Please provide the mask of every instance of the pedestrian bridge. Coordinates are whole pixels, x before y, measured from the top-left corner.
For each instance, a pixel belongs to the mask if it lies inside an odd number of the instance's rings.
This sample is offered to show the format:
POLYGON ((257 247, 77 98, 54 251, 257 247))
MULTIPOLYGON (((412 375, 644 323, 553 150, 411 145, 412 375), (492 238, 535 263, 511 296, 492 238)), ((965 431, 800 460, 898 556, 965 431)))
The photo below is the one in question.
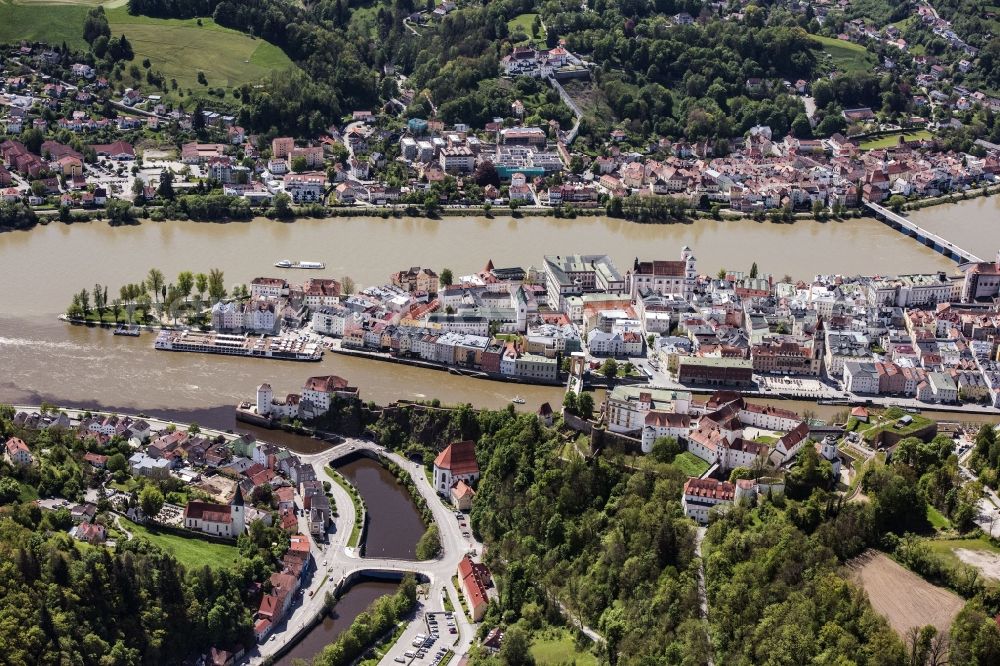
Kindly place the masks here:
POLYGON ((977 263, 983 261, 979 257, 930 231, 924 229, 907 218, 873 202, 865 201, 864 205, 875 213, 876 218, 897 229, 903 233, 916 239, 925 245, 960 263, 977 263))

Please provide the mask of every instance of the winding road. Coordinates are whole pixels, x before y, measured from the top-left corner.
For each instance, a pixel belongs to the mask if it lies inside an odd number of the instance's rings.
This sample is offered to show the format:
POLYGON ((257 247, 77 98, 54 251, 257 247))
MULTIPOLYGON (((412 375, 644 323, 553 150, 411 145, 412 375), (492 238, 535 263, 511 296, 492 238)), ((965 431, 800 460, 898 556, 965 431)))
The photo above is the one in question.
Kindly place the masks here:
MULTIPOLYGON (((350 439, 319 453, 299 456, 302 461, 313 466, 318 479, 328 480, 325 470, 333 462, 345 456, 365 452, 370 455, 392 461, 409 474, 416 488, 431 510, 440 534, 442 550, 437 559, 421 561, 359 557, 356 549, 347 547, 347 542, 354 526, 355 514, 353 502, 347 491, 337 483, 331 483, 331 490, 338 514, 335 527, 329 534, 327 544, 313 542, 312 548, 316 569, 299 603, 266 641, 248 655, 248 663, 256 665, 280 652, 314 624, 323 612, 326 594, 335 590, 340 582, 364 573, 413 573, 429 582, 429 590, 426 598, 420 602, 407 630, 396 643, 400 650, 390 650, 382 660, 388 662, 423 629, 422 619, 428 613, 445 613, 443 595, 447 595, 456 611, 454 615, 458 630, 456 643, 450 647, 459 657, 469 650, 474 634, 473 626, 460 610, 459 591, 453 588, 451 581, 463 556, 472 550, 481 551, 482 546, 471 537, 466 537, 452 512, 435 492, 423 473, 422 466, 366 440, 350 439)), ((450 635, 442 634, 440 641, 446 643, 450 635)), ((302 532, 308 533, 307 525, 302 532)))

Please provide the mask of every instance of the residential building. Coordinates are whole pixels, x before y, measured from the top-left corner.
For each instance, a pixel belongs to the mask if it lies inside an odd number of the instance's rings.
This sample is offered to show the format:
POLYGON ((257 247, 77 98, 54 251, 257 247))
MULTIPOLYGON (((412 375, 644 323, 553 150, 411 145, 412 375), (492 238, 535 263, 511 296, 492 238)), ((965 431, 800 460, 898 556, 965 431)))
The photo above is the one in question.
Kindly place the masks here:
POLYGON ((751 360, 742 358, 683 356, 678 358, 678 381, 683 384, 695 384, 734 387, 749 386, 753 384, 753 368, 751 360))
POLYGON ((566 312, 566 298, 570 296, 580 296, 586 293, 600 292, 612 294, 626 294, 626 285, 625 280, 618 271, 610 257, 606 255, 548 255, 543 258, 549 305, 554 309, 566 312))
POLYGON ((654 388, 647 386, 617 385, 606 398, 605 405, 608 428, 611 432, 626 433, 637 433, 646 426, 647 415, 653 412, 659 413, 688 414, 691 407, 691 396, 690 392, 654 388))
POLYGON ((730 505, 734 502, 736 491, 735 485, 729 482, 710 479, 689 478, 684 484, 682 494, 682 505, 685 515, 702 525, 708 524, 710 511, 714 508, 720 506, 730 505))
POLYGON ((852 393, 878 395, 880 391, 880 374, 874 362, 856 361, 846 361, 843 366, 843 377, 844 389, 852 393))
POLYGON ((474 561, 466 554, 458 565, 458 576, 461 589, 466 601, 470 616, 473 622, 478 622, 483 619, 489 602, 488 590, 492 585, 491 573, 486 565, 474 561))
POLYGON ((284 190, 292 199, 296 203, 320 203, 325 199, 326 175, 319 172, 305 172, 303 173, 295 173, 287 175, 284 180, 284 190))
POLYGON ((5 444, 5 460, 9 463, 16 466, 26 466, 31 465, 34 461, 33 457, 26 443, 22 440, 16 437, 10 437, 5 444))

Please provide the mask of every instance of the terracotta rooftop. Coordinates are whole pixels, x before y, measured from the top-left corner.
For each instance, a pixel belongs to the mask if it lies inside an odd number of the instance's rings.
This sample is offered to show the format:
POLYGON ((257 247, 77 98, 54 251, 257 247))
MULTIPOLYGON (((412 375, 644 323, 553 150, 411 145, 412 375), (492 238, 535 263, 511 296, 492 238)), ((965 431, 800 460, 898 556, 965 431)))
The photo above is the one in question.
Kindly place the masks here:
POLYGON ((475 443, 470 440, 466 440, 449 444, 437 457, 434 462, 434 466, 443 469, 448 470, 455 475, 480 473, 475 454, 475 443))

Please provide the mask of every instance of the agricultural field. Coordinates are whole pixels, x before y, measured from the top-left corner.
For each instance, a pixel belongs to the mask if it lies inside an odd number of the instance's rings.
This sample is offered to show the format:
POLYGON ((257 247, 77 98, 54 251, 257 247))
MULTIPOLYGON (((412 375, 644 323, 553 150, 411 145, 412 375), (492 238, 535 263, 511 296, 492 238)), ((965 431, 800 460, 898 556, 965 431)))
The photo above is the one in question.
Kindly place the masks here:
POLYGON ((82 36, 84 20, 89 9, 100 4, 104 5, 113 35, 125 34, 133 47, 136 64, 148 57, 154 69, 160 70, 168 81, 175 79, 181 89, 205 89, 197 80, 198 71, 204 71, 208 87, 228 89, 266 77, 273 70, 281 70, 295 66, 282 50, 270 43, 218 25, 210 18, 184 20, 129 16, 124 0, 105 2, 98 0, 0 0, 0 42, 15 42, 25 39, 58 43, 66 42, 71 48, 84 49, 88 46, 82 36))
POLYGON ((933 585, 914 573, 906 569, 884 554, 870 550, 848 563, 849 578, 865 589, 874 610, 887 618, 890 625, 902 638, 911 627, 932 624, 941 632, 947 632, 954 618, 965 604, 959 596, 944 588, 933 585))
POLYGON ((822 51, 830 55, 832 66, 836 69, 847 73, 869 71, 877 64, 874 56, 862 46, 848 41, 814 35, 809 35, 814 39, 822 44, 822 51))

